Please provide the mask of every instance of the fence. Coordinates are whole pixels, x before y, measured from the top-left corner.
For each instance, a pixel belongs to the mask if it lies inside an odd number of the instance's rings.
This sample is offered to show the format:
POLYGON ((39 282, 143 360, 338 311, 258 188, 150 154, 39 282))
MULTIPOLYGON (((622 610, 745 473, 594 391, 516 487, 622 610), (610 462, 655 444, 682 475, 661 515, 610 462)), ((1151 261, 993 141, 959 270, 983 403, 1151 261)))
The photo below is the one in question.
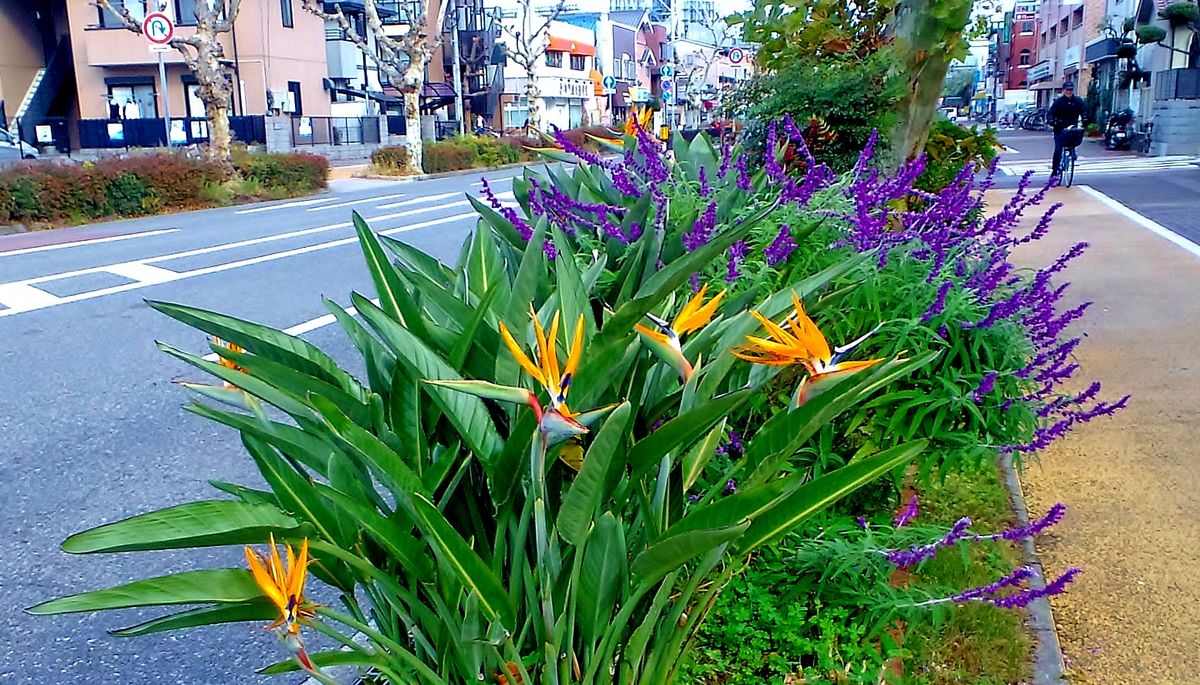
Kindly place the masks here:
POLYGON ((291 143, 293 147, 324 145, 331 145, 335 146, 361 144, 375 144, 380 142, 380 133, 378 117, 331 117, 297 116, 291 118, 291 143))
MULTIPOLYGON (((162 118, 150 119, 130 119, 116 120, 86 119, 78 121, 79 147, 83 149, 107 148, 156 147, 166 146, 167 139, 162 118)), ((205 143, 209 140, 209 127, 207 118, 171 118, 171 145, 187 145, 205 143)), ((229 116, 231 132, 235 140, 250 145, 257 145, 266 143, 266 132, 264 116, 229 116)))

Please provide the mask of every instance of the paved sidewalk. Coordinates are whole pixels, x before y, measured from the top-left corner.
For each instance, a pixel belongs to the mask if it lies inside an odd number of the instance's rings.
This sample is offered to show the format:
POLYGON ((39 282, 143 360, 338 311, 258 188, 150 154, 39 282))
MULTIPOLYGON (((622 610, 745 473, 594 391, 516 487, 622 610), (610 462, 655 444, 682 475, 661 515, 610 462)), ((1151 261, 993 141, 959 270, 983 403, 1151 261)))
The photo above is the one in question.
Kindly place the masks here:
MULTIPOLYGON (((1077 241, 1087 240, 1093 247, 1069 267, 1064 278, 1072 283, 1067 299, 1095 302, 1077 333, 1086 335, 1076 354, 1083 367, 1079 386, 1098 379, 1104 384, 1106 399, 1132 393, 1129 409, 1080 428, 1028 465, 1023 481, 1031 510, 1043 511, 1059 500, 1069 505, 1065 521, 1037 542, 1040 555, 1050 570, 1080 565, 1086 572, 1053 605, 1072 683, 1095 685, 1200 685, 1200 503, 1200 441, 1195 428, 1200 424, 1200 257, 1154 234, 1078 187, 1053 191, 1048 202, 1064 202, 1049 237, 1018 255, 1019 260, 1035 267, 1047 264, 1077 241)), ((999 191, 989 198, 993 206, 1003 203, 1011 193, 999 191)))

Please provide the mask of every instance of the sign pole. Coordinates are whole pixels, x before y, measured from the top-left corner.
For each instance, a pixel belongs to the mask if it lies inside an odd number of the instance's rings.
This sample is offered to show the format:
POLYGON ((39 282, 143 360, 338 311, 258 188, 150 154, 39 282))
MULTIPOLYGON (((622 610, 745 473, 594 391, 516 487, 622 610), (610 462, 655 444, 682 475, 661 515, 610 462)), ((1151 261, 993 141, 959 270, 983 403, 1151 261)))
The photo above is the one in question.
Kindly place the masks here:
POLYGON ((157 52, 160 87, 160 96, 163 110, 165 129, 166 145, 169 149, 172 143, 171 138, 171 119, 170 115, 166 73, 163 52, 157 52))

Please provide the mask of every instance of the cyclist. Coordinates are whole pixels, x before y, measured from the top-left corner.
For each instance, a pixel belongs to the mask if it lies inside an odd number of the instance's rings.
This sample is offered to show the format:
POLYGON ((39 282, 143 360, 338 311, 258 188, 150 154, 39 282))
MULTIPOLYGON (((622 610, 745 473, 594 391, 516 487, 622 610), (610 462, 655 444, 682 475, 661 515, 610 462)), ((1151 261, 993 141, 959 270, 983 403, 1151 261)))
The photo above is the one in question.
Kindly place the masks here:
POLYGON ((1058 175, 1061 167, 1062 156, 1064 149, 1062 131, 1080 122, 1086 107, 1085 102, 1074 94, 1074 86, 1073 82, 1068 81, 1063 84, 1062 93, 1052 104, 1049 110, 1048 119, 1054 133, 1055 146, 1052 163, 1052 175, 1058 175))

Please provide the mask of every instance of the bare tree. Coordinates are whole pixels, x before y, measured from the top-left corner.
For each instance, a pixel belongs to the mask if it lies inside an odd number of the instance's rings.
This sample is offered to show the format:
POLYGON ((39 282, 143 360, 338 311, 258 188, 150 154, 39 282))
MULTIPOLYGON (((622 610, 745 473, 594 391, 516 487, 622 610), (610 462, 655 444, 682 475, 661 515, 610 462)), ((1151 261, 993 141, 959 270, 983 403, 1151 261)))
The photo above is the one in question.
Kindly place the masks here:
POLYGON ((558 0, 555 5, 539 12, 532 7, 532 0, 517 0, 515 23, 502 22, 503 32, 511 39, 512 45, 507 48, 508 58, 526 73, 525 93, 528 103, 527 128, 535 131, 541 129, 541 108, 540 101, 541 93, 538 81, 538 68, 542 63, 549 46, 549 27, 565 10, 565 0, 558 0))
POLYGON ((707 84, 713 68, 728 56, 730 48, 737 44, 737 36, 731 32, 728 24, 716 17, 714 22, 704 27, 711 34, 711 38, 705 40, 700 48, 687 53, 691 58, 686 66, 681 64, 681 68, 675 77, 683 88, 688 100, 701 94, 707 84))
MULTIPOLYGON (((232 86, 221 63, 224 57, 224 48, 219 38, 220 34, 231 32, 239 11, 241 0, 208 0, 195 3, 195 28, 191 35, 174 37, 169 44, 183 56, 184 63, 196 78, 198 85, 198 95, 204 106, 209 125, 209 143, 206 150, 207 157, 225 163, 231 172, 231 134, 229 120, 232 86)), ((142 23, 134 18, 124 3, 114 7, 112 0, 97 0, 96 5, 119 18, 126 29, 142 35, 142 23)))
POLYGON ((335 21, 348 39, 373 61, 386 76, 390 84, 402 93, 406 120, 406 146, 408 150, 408 172, 418 174, 423 172, 423 149, 421 133, 420 100, 425 81, 425 70, 441 43, 442 30, 447 12, 443 11, 443 0, 412 0, 407 3, 407 30, 403 35, 394 37, 387 34, 377 6, 377 0, 364 0, 363 7, 367 36, 360 35, 339 4, 334 4, 334 12, 327 12, 321 0, 302 0, 305 10, 328 21, 335 21))

